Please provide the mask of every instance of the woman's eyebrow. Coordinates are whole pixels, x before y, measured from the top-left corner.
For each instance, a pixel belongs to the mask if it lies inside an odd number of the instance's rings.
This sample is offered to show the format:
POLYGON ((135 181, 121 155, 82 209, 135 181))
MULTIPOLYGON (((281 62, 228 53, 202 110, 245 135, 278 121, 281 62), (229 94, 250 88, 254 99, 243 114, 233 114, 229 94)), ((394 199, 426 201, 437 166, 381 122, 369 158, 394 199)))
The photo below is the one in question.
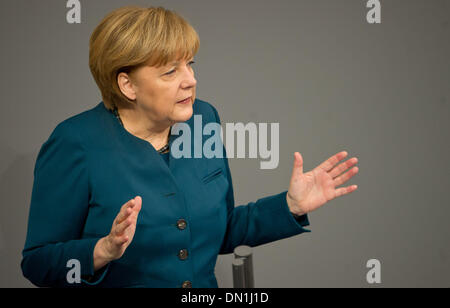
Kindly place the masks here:
POLYGON ((168 63, 168 66, 178 66, 180 63, 180 61, 174 61, 170 63, 168 63))

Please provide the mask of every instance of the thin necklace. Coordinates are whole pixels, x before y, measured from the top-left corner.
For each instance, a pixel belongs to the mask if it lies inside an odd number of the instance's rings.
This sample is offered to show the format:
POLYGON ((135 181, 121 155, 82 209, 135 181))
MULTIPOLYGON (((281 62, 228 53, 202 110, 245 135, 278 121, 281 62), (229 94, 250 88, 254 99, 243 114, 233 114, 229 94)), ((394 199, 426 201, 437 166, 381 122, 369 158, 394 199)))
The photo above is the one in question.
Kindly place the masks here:
MULTIPOLYGON (((113 110, 113 112, 115 116, 123 127, 124 127, 123 123, 118 112, 118 110, 116 106, 115 106, 113 110)), ((164 152, 169 150, 169 141, 166 145, 161 148, 162 149, 157 150, 158 153, 164 153, 164 152)))

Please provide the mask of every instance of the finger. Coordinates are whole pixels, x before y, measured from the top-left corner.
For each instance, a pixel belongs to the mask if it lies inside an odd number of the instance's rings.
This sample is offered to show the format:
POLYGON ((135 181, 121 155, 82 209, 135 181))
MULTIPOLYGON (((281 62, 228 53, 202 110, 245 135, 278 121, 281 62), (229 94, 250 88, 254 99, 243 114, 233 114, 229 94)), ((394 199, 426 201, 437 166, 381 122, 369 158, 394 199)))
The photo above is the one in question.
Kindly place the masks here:
POLYGON ((140 207, 141 206, 136 205, 134 211, 133 209, 133 213, 130 216, 131 220, 132 218, 132 223, 133 225, 137 225, 137 220, 139 215, 140 207))
POLYGON ((135 202, 135 204, 132 210, 132 212, 130 216, 128 217, 131 217, 134 221, 136 224, 137 218, 142 207, 142 202, 135 202))
POLYGON ((318 168, 320 168, 327 172, 331 170, 337 163, 345 158, 348 154, 346 151, 342 151, 332 156, 328 159, 318 166, 318 168))
POLYGON ((340 176, 334 179, 334 183, 335 187, 339 186, 343 184, 353 177, 355 175, 358 173, 359 169, 358 167, 353 167, 353 168, 346 172, 340 176))
POLYGON ((133 212, 133 209, 130 207, 126 207, 128 208, 123 209, 117 216, 115 220, 115 225, 118 225, 128 218, 133 212))
POLYGON ((122 206, 120 211, 116 218, 115 222, 116 224, 120 224, 123 220, 127 218, 129 214, 133 213, 132 208, 133 208, 135 203, 135 199, 131 199, 122 206))
POLYGON ((122 235, 124 236, 115 236, 113 239, 113 241, 115 245, 120 247, 121 246, 128 242, 129 238, 127 235, 122 235))
POLYGON ((135 204, 143 203, 142 202, 142 197, 141 196, 137 196, 133 199, 137 202, 135 204))
POLYGON ((358 162, 358 158, 354 157, 350 159, 344 162, 343 162, 334 168, 329 172, 329 174, 333 179, 335 178, 348 169, 354 165, 358 162))
POLYGON ((122 222, 116 226, 114 231, 115 235, 122 235, 125 230, 131 225, 132 225, 135 220, 132 216, 130 216, 122 222))
POLYGON ((142 200, 140 197, 136 197, 135 199, 134 206, 131 210, 131 208, 126 209, 131 213, 123 220, 127 219, 131 219, 133 223, 136 223, 137 219, 137 218, 142 207, 142 200))
POLYGON ((356 190, 358 186, 356 185, 351 185, 351 186, 340 188, 335 190, 335 197, 340 197, 340 196, 348 194, 356 190))
POLYGON ((140 209, 141 211, 142 205, 142 198, 140 196, 136 196, 135 199, 135 203, 134 203, 135 205, 133 209, 134 212, 139 213, 140 209))

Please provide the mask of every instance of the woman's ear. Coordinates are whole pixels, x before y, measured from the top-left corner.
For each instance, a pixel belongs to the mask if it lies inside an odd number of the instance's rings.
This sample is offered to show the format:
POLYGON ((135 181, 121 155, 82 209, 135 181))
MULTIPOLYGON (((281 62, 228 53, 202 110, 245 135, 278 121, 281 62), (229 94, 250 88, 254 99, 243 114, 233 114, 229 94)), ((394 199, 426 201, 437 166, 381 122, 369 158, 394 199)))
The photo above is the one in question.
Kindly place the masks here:
POLYGON ((130 75, 124 72, 120 72, 117 77, 117 80, 118 86, 123 95, 124 95, 129 99, 133 101, 136 99, 136 85, 134 85, 130 75))

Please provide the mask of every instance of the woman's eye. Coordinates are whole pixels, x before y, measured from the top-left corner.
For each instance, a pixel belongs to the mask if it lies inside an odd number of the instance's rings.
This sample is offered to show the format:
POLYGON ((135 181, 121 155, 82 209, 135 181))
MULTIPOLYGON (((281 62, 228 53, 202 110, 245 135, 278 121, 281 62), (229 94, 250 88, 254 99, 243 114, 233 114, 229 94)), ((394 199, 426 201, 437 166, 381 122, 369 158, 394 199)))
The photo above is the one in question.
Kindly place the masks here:
MULTIPOLYGON (((172 70, 172 71, 166 73, 166 75, 170 75, 174 73, 176 70, 172 70)), ((189 65, 190 66, 195 63, 195 61, 192 61, 188 62, 189 65)))

